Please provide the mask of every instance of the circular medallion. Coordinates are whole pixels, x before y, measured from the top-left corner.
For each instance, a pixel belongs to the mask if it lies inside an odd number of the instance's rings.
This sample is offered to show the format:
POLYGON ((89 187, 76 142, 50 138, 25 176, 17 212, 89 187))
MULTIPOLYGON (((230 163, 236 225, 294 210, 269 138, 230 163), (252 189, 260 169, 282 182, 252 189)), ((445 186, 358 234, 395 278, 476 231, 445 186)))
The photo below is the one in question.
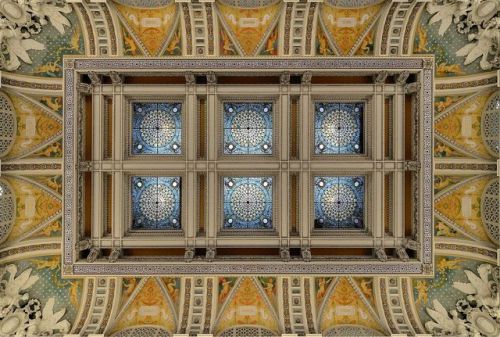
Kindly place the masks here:
POLYGON ((325 116, 323 120, 321 125, 323 137, 332 145, 336 147, 343 147, 348 145, 355 141, 356 135, 356 130, 357 126, 355 118, 350 113, 341 110, 337 110, 325 116))
POLYGON ((234 213, 241 219, 245 221, 254 221, 258 219, 263 215, 265 208, 265 193, 260 186, 253 184, 243 184, 237 187, 236 187, 231 196, 231 206, 234 213))
POLYGON ((174 204, 175 198, 172 192, 169 187, 161 184, 158 184, 147 187, 141 195, 139 203, 140 204, 140 208, 145 217, 153 221, 158 221, 170 217, 175 208, 174 204))
POLYGON ((338 184, 332 186, 326 190, 322 196, 321 201, 321 206, 323 210, 325 215, 329 218, 333 220, 345 220, 351 217, 354 213, 356 206, 356 195, 351 188, 344 184, 338 184))
POLYGON ((165 146, 171 142, 175 135, 175 121, 173 117, 168 114, 161 111, 155 111, 152 113, 148 114, 142 119, 141 124, 141 135, 145 143, 152 147, 156 148, 165 146))

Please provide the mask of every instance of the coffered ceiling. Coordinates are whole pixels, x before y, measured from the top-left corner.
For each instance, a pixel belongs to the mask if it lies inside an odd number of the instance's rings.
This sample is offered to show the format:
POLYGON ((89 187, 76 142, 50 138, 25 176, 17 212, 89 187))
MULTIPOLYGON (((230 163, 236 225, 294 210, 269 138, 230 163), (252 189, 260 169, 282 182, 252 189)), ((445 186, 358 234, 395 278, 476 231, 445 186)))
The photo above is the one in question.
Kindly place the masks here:
MULTIPOLYGON (((115 0, 93 1, 4 0, 0 4, 0 257, 2 286, 0 290, 0 335, 28 336, 59 333, 102 333, 108 336, 171 336, 176 333, 209 333, 222 336, 272 336, 287 333, 321 333, 326 336, 347 336, 433 333, 460 336, 495 336, 499 335, 498 266, 499 201, 498 197, 499 57, 499 1, 435 1, 329 0, 317 1, 237 0, 182 1, 166 0, 115 0), (193 98, 187 103, 198 110, 197 97, 206 98, 207 111, 216 111, 216 91, 235 85, 234 79, 217 82, 216 77, 231 77, 235 67, 225 69, 221 64, 274 63, 287 58, 293 64, 265 77, 275 77, 276 93, 263 91, 268 82, 246 82, 262 92, 251 101, 247 91, 243 101, 231 98, 221 103, 272 103, 275 96, 291 100, 304 94, 304 75, 312 76, 311 85, 334 87, 337 95, 371 86, 396 86, 399 61, 433 58, 432 91, 423 91, 420 99, 434 105, 429 121, 433 126, 433 137, 427 148, 422 137, 417 143, 433 155, 431 169, 434 178, 426 183, 433 195, 432 210, 421 221, 429 221, 432 236, 415 238, 414 243, 433 246, 432 268, 420 276, 341 272, 297 274, 293 273, 226 272, 161 273, 123 273, 109 260, 113 246, 95 258, 106 261, 103 272, 72 276, 64 262, 65 244, 72 251, 90 249, 71 243, 66 220, 74 210, 77 219, 84 217, 67 204, 68 179, 67 170, 93 170, 91 166, 77 167, 67 159, 74 155, 63 135, 80 137, 77 124, 68 123, 68 107, 77 105, 67 90, 96 91, 96 78, 105 78, 105 96, 122 95, 114 91, 122 80, 148 95, 145 83, 125 81, 141 68, 150 85, 160 87, 165 84, 146 71, 147 65, 193 63, 178 73, 175 85, 181 87, 179 94, 159 102, 173 104, 179 96, 193 98), (72 65, 64 59, 97 60, 102 63, 83 82, 70 84, 72 65), (344 62, 333 83, 329 83, 309 66, 314 62, 325 64, 344 62), (350 81, 357 61, 386 62, 387 68, 357 74, 365 83, 350 81), (125 59, 131 66, 129 73, 118 63, 125 59)), ((199 163, 199 137, 192 143, 181 137, 192 134, 182 128, 179 142, 167 143, 170 152, 174 143, 194 156, 182 173, 170 177, 189 177, 199 163)), ((281 137, 288 142, 275 152, 297 147, 319 157, 320 142, 311 137, 311 147, 294 138, 281 137)), ((395 250, 377 254, 376 244, 369 253, 374 265, 402 259, 395 250)), ((204 155, 216 158, 227 156, 222 146, 207 147, 204 155)), ((315 164, 298 159, 296 173, 310 172, 315 164)), ((409 77, 404 90, 414 92, 424 81, 409 77)), ((299 240, 290 257, 303 260, 303 241, 299 240)), ((221 165, 216 159, 207 165, 206 186, 217 183, 217 175, 211 179, 209 165, 221 165)), ((278 243, 275 254, 280 269, 287 269, 278 243)), ((258 146, 258 156, 265 156, 263 144, 283 144, 270 138, 258 146)), ((207 210, 217 209, 215 195, 207 200, 207 210)), ((182 209, 187 218, 200 198, 182 209)), ((206 259, 210 253, 193 250, 194 258, 206 259)), ((278 136, 280 115, 276 117, 272 135, 278 136)), ((412 173, 418 167, 414 159, 405 166, 412 173)), ((333 104, 330 93, 317 102, 333 104)), ((84 203, 85 195, 72 194, 76 201, 84 203)), ((286 181, 295 179, 287 165, 286 181)), ((290 217, 295 207, 280 213, 290 217)), ((310 222, 327 217, 311 215, 310 222)), ((232 173, 219 176, 236 178, 240 175, 232 173)), ((184 246, 178 255, 184 260, 184 246)), ((312 250, 312 264, 318 254, 312 250)), ((249 71, 243 65, 237 71, 249 71)), ((235 139, 226 139, 228 147, 235 139)), ((281 185, 272 185, 275 193, 281 185)))

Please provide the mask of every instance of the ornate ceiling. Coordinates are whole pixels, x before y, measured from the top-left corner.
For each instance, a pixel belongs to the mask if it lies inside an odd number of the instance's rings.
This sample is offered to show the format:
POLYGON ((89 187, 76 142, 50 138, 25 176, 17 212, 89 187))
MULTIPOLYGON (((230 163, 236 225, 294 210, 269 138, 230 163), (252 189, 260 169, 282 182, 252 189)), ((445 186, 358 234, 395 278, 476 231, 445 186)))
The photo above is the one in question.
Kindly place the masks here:
POLYGON ((0 96, 0 308, 0 335, 26 336, 67 332, 86 334, 93 333, 121 336, 169 336, 175 333, 210 333, 223 336, 278 335, 284 333, 322 333, 329 336, 346 336, 432 333, 459 336, 498 336, 500 329, 498 286, 499 210, 498 194, 499 122, 500 94, 498 86, 500 9, 496 0, 423 2, 419 1, 343 0, 306 1, 254 0, 177 1, 167 0, 118 0, 96 1, 2 0, 0 4, 1 81, 0 96), (64 55, 153 57, 233 57, 314 56, 323 57, 376 56, 387 57, 430 53, 435 56, 434 181, 435 278, 382 277, 339 275, 319 277, 274 276, 118 277, 61 278, 62 165, 63 97, 62 62, 64 55))

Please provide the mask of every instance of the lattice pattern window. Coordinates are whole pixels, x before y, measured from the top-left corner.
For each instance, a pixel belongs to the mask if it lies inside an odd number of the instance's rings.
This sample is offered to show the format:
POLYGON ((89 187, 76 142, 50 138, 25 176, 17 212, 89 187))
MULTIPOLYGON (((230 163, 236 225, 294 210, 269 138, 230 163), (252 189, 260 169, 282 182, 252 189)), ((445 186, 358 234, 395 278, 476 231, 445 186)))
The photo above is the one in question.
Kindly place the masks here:
POLYGON ((358 154, 362 152, 362 125, 363 103, 320 102, 315 104, 315 154, 358 154))
POLYGON ((249 154, 253 155, 258 154, 272 154, 272 138, 273 128, 272 107, 272 103, 224 103, 224 154, 249 154))
POLYGON ((350 177, 314 177, 314 184, 315 222, 315 228, 342 229, 358 229, 363 228, 364 218, 364 177, 350 177))
POLYGON ((0 180, 0 213, 2 216, 0 219, 0 243, 4 242, 8 237, 11 231, 15 221, 16 215, 16 198, 10 185, 5 180, 0 180))
POLYGON ((270 229, 273 225, 272 221, 273 215, 273 181, 272 177, 224 177, 223 181, 224 185, 224 228, 245 229, 270 229))
POLYGON ((158 154, 169 155, 181 153, 181 103, 146 103, 134 102, 132 105, 132 154, 158 154))
POLYGON ((181 209, 181 202, 180 198, 181 192, 181 177, 141 177, 135 176, 131 178, 132 192, 131 204, 132 212, 132 230, 156 230, 181 229, 180 213, 181 209))

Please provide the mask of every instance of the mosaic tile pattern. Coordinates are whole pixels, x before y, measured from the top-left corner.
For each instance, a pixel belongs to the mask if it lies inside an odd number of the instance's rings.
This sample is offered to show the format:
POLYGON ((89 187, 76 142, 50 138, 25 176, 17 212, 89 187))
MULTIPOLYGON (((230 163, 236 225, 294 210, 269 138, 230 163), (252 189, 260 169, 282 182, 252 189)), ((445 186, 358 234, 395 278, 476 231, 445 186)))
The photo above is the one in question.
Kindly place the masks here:
POLYGON ((224 177, 223 181, 224 185, 223 189, 224 201, 224 220, 223 227, 227 229, 270 229, 273 227, 272 220, 273 206, 272 189, 273 181, 272 177, 224 177))
POLYGON ((273 125, 272 112, 272 103, 224 103, 224 154, 236 154, 267 155, 272 154, 272 129, 273 125))
POLYGON ((314 177, 314 190, 315 228, 321 229, 324 228, 331 229, 358 229, 363 228, 364 188, 364 177, 344 176, 338 177, 333 176, 329 177, 314 177))
POLYGON ((132 219, 132 230, 164 230, 181 229, 180 219, 181 215, 181 177, 144 177, 134 176, 131 181, 132 219))
POLYGON ((181 103, 133 103, 132 106, 132 154, 136 155, 141 154, 151 154, 174 155, 181 154, 181 136, 182 130, 181 107, 181 103))
POLYGON ((363 103, 315 103, 315 154, 357 154, 362 153, 362 125, 363 103))

